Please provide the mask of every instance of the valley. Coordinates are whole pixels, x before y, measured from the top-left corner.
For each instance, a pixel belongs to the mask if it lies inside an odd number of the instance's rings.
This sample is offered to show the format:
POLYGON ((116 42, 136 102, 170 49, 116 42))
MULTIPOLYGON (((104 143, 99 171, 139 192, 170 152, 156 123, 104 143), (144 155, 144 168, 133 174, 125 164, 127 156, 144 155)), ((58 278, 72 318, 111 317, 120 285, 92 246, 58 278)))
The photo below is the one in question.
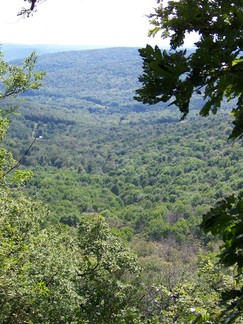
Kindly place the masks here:
POLYGON ((40 55, 36 69, 46 71, 46 76, 42 87, 37 91, 27 91, 23 98, 10 100, 8 104, 18 105, 19 115, 11 117, 10 127, 3 146, 9 150, 17 161, 22 157, 20 169, 32 171, 33 175, 21 190, 28 196, 44 203, 48 211, 43 223, 45 227, 62 225, 75 232, 83 218, 100 216, 104 218, 112 233, 137 254, 141 268, 141 279, 146 285, 147 292, 142 309, 146 314, 146 303, 155 308, 154 300, 150 294, 154 285, 163 285, 169 290, 186 283, 188 278, 204 285, 198 278, 200 256, 218 250, 218 241, 202 232, 200 225, 203 215, 221 199, 234 193, 239 193, 243 185, 243 149, 241 143, 227 140, 233 127, 226 102, 218 115, 205 118, 198 116, 202 101, 198 96, 193 97, 191 113, 184 122, 180 120, 181 116, 176 107, 160 104, 151 107, 134 101, 135 90, 139 87, 138 78, 141 73, 141 61, 136 48, 115 48, 107 49, 64 52, 40 55), (34 137, 37 137, 32 148, 24 155, 34 137))

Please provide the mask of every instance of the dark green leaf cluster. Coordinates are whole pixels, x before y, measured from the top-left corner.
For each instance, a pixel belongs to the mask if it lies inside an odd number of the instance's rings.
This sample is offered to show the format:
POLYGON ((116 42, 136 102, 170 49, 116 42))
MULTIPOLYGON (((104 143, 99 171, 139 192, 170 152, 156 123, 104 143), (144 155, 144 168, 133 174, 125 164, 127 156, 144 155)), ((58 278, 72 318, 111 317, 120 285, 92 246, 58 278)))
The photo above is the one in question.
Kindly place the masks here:
POLYGON ((201 116, 206 116, 211 112, 215 114, 221 106, 225 98, 234 104, 231 108, 234 119, 234 128, 230 138, 241 137, 243 132, 242 119, 242 107, 243 97, 242 93, 243 61, 242 55, 243 39, 243 9, 241 1, 230 1, 226 0, 216 1, 199 1, 185 0, 181 1, 169 1, 167 6, 163 6, 163 1, 159 1, 160 5, 150 17, 151 23, 155 27, 150 34, 155 34, 160 31, 165 38, 170 37, 171 50, 161 52, 158 47, 153 48, 147 44, 146 48, 139 50, 144 62, 143 67, 144 73, 138 80, 143 84, 142 88, 136 91, 138 95, 136 99, 145 103, 153 104, 162 101, 177 105, 182 113, 184 118, 189 112, 191 96, 195 93, 201 93, 205 101, 200 112, 201 116), (195 50, 187 55, 187 51, 178 50, 184 43, 185 35, 192 32, 197 32, 198 40, 195 44, 195 50))
POLYGON ((220 235, 224 241, 224 245, 222 247, 221 260, 226 266, 230 266, 236 263, 240 273, 243 267, 243 242, 242 238, 243 228, 243 195, 242 193, 237 196, 238 197, 232 196, 224 199, 217 204, 208 214, 204 215, 202 225, 205 231, 209 232, 210 231, 215 235, 220 235))
POLYGON ((235 279, 238 284, 237 287, 223 291, 222 298, 226 305, 226 310, 222 313, 222 317, 226 320, 227 323, 233 323, 236 319, 242 315, 243 309, 243 235, 243 195, 241 192, 237 197, 231 196, 220 201, 208 214, 204 215, 202 224, 201 225, 206 232, 210 232, 214 235, 218 235, 223 239, 223 243, 221 247, 220 258, 220 262, 228 267, 231 266, 236 265, 237 269, 237 274, 235 279))

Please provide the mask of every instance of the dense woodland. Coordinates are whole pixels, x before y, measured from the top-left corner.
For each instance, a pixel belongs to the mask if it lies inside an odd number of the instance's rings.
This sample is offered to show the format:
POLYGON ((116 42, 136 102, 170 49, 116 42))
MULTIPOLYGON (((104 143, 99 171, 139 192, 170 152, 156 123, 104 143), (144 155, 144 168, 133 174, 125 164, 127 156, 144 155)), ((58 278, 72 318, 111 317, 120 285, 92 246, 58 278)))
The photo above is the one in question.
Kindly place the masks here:
POLYGON ((200 101, 195 98, 193 112, 188 120, 180 121, 180 113, 166 106, 150 107, 146 105, 138 105, 132 99, 133 92, 136 87, 140 60, 136 49, 105 49, 103 50, 81 51, 48 55, 39 58, 39 67, 47 72, 48 76, 44 86, 32 96, 29 92, 21 104, 20 115, 13 118, 5 144, 11 151, 16 161, 23 155, 34 137, 38 137, 32 148, 24 157, 22 165, 33 171, 35 175, 27 187, 28 192, 34 194, 38 186, 37 193, 50 204, 54 218, 77 216, 81 212, 99 212, 106 213, 108 218, 120 220, 137 232, 147 232, 150 215, 155 208, 161 209, 161 214, 157 211, 161 222, 167 220, 169 224, 174 225, 183 218, 186 224, 197 224, 199 215, 205 212, 219 199, 241 189, 242 163, 243 154, 241 143, 227 140, 232 127, 226 104, 224 112, 216 117, 212 116, 206 119, 198 116, 200 101), (148 211, 147 217, 141 215, 141 225, 136 210, 148 211), (85 86, 85 100, 78 99, 85 86), (95 103, 92 93, 99 97, 101 103, 95 103), (109 84, 113 84, 111 91, 105 91, 109 84), (98 60, 97 66, 87 63, 98 60), (64 98, 70 103, 66 106, 63 102, 64 98), (143 224, 142 218, 146 219, 147 224, 143 224), (50 93, 55 93, 54 99, 50 93))
MULTIPOLYGON (((148 45, 140 50, 129 48, 118 48, 54 53, 54 47, 38 60, 34 53, 23 60, 18 59, 30 49, 20 48, 16 56, 10 45, 6 60, 0 52, 0 323, 7 324, 61 323, 120 324, 125 323, 166 324, 192 324, 243 323, 243 195, 242 191, 243 162, 243 99, 242 82, 243 60, 242 54, 243 16, 242 0, 169 1, 157 0, 158 7, 148 16, 151 27, 149 34, 169 38, 170 46, 168 51, 148 45), (193 51, 183 49, 186 34, 196 31, 198 38, 193 51)), ((44 0, 27 0, 18 13, 20 17, 30 18, 44 0)), ((49 49, 37 47, 38 52, 43 55, 49 49)))
MULTIPOLYGON (((4 140, 4 147, 11 152, 16 161, 22 159, 18 169, 28 171, 28 181, 21 180, 21 190, 14 184, 13 194, 20 197, 19 213, 27 216, 16 233, 15 245, 19 246, 18 238, 29 226, 33 229, 24 240, 30 248, 27 252, 21 249, 20 258, 26 257, 16 278, 9 281, 11 285, 18 285, 12 299, 20 300, 8 314, 8 302, 3 303, 1 323, 27 323, 28 319, 36 323, 141 323, 178 323, 192 323, 196 320, 200 323, 217 323, 217 316, 224 307, 219 292, 225 288, 231 288, 234 269, 222 269, 220 265, 214 265, 220 240, 202 232, 200 226, 202 215, 224 197, 241 191, 243 184, 243 149, 240 142, 227 140, 233 127, 226 101, 220 114, 206 118, 198 116, 203 101, 194 95, 190 117, 182 121, 180 113, 174 108, 162 103, 152 107, 137 102, 133 99, 141 70, 141 61, 136 48, 114 48, 110 49, 64 52, 39 56, 37 69, 47 71, 44 83, 40 90, 27 91, 22 99, 9 99, 6 106, 17 105, 19 114, 11 116, 9 129, 4 140), (24 290, 30 301, 36 303, 36 313, 29 313, 24 290), (32 273, 41 280, 33 288, 30 281, 32 273), (45 276, 38 267, 38 263, 42 265, 45 276), (31 207, 30 199, 34 199, 35 205, 31 207)), ((10 206, 6 206, 6 215, 11 214, 10 206)))

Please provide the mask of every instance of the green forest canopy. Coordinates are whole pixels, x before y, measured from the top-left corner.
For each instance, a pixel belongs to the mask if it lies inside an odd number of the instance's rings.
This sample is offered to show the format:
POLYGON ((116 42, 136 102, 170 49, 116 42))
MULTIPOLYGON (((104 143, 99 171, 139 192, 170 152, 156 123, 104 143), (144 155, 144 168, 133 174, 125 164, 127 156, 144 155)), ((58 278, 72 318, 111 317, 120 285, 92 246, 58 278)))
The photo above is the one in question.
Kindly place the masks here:
MULTIPOLYGON (((221 261, 229 266, 237 263, 238 277, 232 268, 224 269, 219 265, 215 266, 215 257, 209 254, 200 258, 196 271, 186 269, 192 279, 190 283, 180 274, 174 283, 175 271, 172 276, 170 265, 174 268, 176 257, 178 270, 192 255, 186 244, 182 244, 184 234, 188 239, 188 212, 180 217, 184 203, 177 207, 178 216, 167 211, 189 186, 183 185, 183 174, 191 174, 191 182, 198 184, 203 178, 197 172, 210 166, 212 173, 207 176, 215 185, 220 171, 220 163, 227 172, 227 191, 242 189, 239 181, 235 179, 234 166, 239 170, 236 162, 240 162, 242 150, 238 144, 232 150, 223 146, 221 136, 223 130, 226 136, 229 128, 224 115, 209 120, 208 124, 215 127, 216 133, 210 128, 206 128, 216 157, 211 158, 207 143, 200 141, 205 130, 195 117, 187 123, 193 128, 191 134, 186 124, 180 124, 179 128, 184 136, 171 134, 179 125, 158 114, 158 110, 139 113, 118 111, 111 115, 105 110, 102 114, 84 109, 77 120, 78 112, 73 110, 75 122, 70 117, 67 122, 63 116, 70 114, 65 107, 55 106, 57 114, 46 117, 49 107, 40 102, 37 116, 30 111, 33 107, 32 102, 24 105, 28 112, 24 120, 16 120, 18 129, 8 145, 16 150, 16 156, 22 153, 16 147, 15 140, 22 142, 27 130, 32 129, 31 137, 38 129, 41 148, 28 164, 28 156, 24 162, 30 166, 44 163, 45 168, 40 167, 40 173, 46 178, 43 186, 50 198, 55 200, 57 195, 51 191, 54 183, 60 181, 61 185, 75 183, 76 188, 86 188, 91 202, 92 210, 84 210, 88 207, 83 203, 84 212, 76 219, 62 219, 63 223, 74 226, 65 228, 46 226, 47 214, 41 207, 24 196, 19 187, 30 174, 17 171, 12 179, 3 177, 1 212, 1 276, 4 280, 0 288, 2 303, 1 317, 3 322, 56 321, 119 323, 148 323, 175 322, 179 317, 182 322, 240 322, 242 318, 242 269, 240 244, 242 217, 242 196, 226 198, 204 218, 205 226, 214 234, 225 234, 221 261), (78 166, 75 161, 68 161, 70 170, 55 158, 48 161, 39 160, 45 148, 50 150, 51 137, 62 144, 66 141, 71 153, 75 150, 69 137, 83 118, 92 125, 98 136, 92 141, 91 133, 85 123, 83 131, 90 149, 83 153, 91 162, 96 161, 95 165, 87 164, 85 160, 78 166), (144 273, 138 277, 139 268, 133 255, 116 236, 110 232, 102 217, 98 216, 101 211, 114 227, 123 228, 123 239, 130 240, 137 234, 138 245, 142 243, 144 248, 140 253, 140 262, 146 265, 147 277, 144 273), (194 155, 189 162, 183 149, 175 152, 174 147, 185 148, 191 153, 194 142, 183 143, 185 137, 189 138, 193 133, 198 140, 194 155), (110 212, 101 207, 108 195, 116 199, 109 201, 105 207, 111 205, 119 217, 115 218, 110 212), (174 233, 182 247, 182 254, 179 259, 180 251, 172 236, 167 238, 168 233, 174 233), (157 272, 157 283, 151 283, 148 278, 157 272), (180 178, 179 186, 180 190, 176 191, 173 181, 180 178), (168 144, 173 144, 173 155, 169 157, 170 146, 166 148, 168 144), (172 192, 163 192, 166 183, 172 192), (150 256, 151 249, 156 249, 156 255, 150 256), (162 190, 152 191, 159 188, 158 175, 162 190), (150 209, 149 213, 143 215, 142 211, 150 209), (236 252, 229 258, 229 250, 236 252), (125 210, 125 214, 119 214, 119 210, 125 210), (168 198, 170 193, 169 205, 164 198, 168 198), (95 199, 103 198, 102 204, 95 199), (161 124, 166 131, 161 133, 161 124), (153 242, 162 237, 162 242, 153 242), (175 170, 178 163, 182 166, 175 170), (222 117, 222 126, 218 121, 222 117), (195 133, 200 128, 202 133, 195 133), (140 141, 136 142, 137 133, 140 141), (11 191, 6 186, 9 182, 11 191), (135 154, 131 155, 131 147, 135 154), (57 112, 60 108, 61 117, 57 112), (168 272, 165 278, 165 268, 168 272), (49 270, 44 272, 42 267, 49 270), (215 140, 216 134, 220 137, 215 140)), ((18 72, 10 83, 6 82, 8 93, 16 94, 32 86, 27 74, 23 74, 21 69, 10 68, 10 72, 18 72)), ((2 149, 1 163, 3 175, 12 163, 11 156, 2 149)), ((200 235, 198 242, 195 233, 190 238, 191 247, 209 239, 200 235)), ((206 196, 203 189, 197 199, 190 202, 190 207, 198 206, 198 199, 206 196)), ((4 117, 1 121, 2 136, 8 120, 4 117)), ((56 157, 61 157, 63 150, 58 149, 56 157)), ((8 65, 2 61, 2 67, 7 71, 8 65)), ((33 184, 33 188, 39 184, 37 178, 33 184)), ((189 210, 189 224, 193 223, 189 210)), ((53 214, 60 215, 61 208, 57 212, 53 214)), ((8 112, 10 102, 6 102, 8 112)), ((190 265, 194 265, 194 261, 190 259, 190 265)), ((31 65, 31 58, 26 67, 31 65)), ((225 194, 221 191, 218 197, 225 194)))

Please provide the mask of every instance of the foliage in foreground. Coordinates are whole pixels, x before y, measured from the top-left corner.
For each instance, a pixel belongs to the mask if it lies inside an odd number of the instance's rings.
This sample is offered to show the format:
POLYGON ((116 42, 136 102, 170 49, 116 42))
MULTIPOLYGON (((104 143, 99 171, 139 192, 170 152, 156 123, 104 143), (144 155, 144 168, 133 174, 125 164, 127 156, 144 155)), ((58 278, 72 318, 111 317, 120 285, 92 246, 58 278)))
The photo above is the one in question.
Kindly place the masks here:
POLYGON ((162 0, 158 0, 159 7, 155 9, 155 13, 150 15, 150 20, 152 27, 151 36, 161 32, 163 38, 170 38, 170 51, 161 51, 157 45, 154 49, 150 46, 139 50, 144 62, 143 66, 144 74, 139 78, 143 85, 141 89, 137 90, 137 95, 136 99, 145 103, 154 104, 162 101, 174 104, 181 110, 183 119, 189 112, 189 106, 193 93, 202 94, 205 101, 200 113, 203 116, 207 116, 211 112, 216 114, 225 98, 233 103, 232 113, 235 126, 231 135, 232 138, 241 137, 243 130, 242 118, 243 114, 242 72, 243 66, 242 48, 243 44, 243 10, 242 1, 217 0, 195 1, 188 0, 176 1, 169 1, 167 5, 162 0), (186 33, 196 32, 199 38, 195 45, 195 51, 188 56, 187 51, 179 49, 184 45, 186 33))
POLYGON ((78 230, 72 233, 64 227, 57 228, 50 226, 46 229, 42 225, 43 220, 46 216, 46 212, 40 203, 33 202, 15 191, 11 193, 1 187, 1 200, 0 265, 0 296, 1 300, 0 311, 0 323, 22 323, 31 322, 38 323, 80 322, 115 323, 118 319, 125 320, 133 317, 134 294, 136 290, 136 285, 132 283, 138 271, 137 261, 133 254, 122 245, 124 244, 110 233, 102 218, 95 216, 88 216, 81 222, 78 230))
POLYGON ((222 301, 227 302, 227 306, 221 316, 226 318, 229 322, 233 322, 236 319, 242 316, 243 308, 243 192, 236 197, 234 195, 226 198, 218 203, 216 207, 206 214, 201 225, 206 232, 210 232, 214 235, 220 236, 223 240, 220 253, 220 262, 228 267, 235 266, 236 268, 236 274, 234 278, 236 285, 231 289, 222 292, 222 301))

